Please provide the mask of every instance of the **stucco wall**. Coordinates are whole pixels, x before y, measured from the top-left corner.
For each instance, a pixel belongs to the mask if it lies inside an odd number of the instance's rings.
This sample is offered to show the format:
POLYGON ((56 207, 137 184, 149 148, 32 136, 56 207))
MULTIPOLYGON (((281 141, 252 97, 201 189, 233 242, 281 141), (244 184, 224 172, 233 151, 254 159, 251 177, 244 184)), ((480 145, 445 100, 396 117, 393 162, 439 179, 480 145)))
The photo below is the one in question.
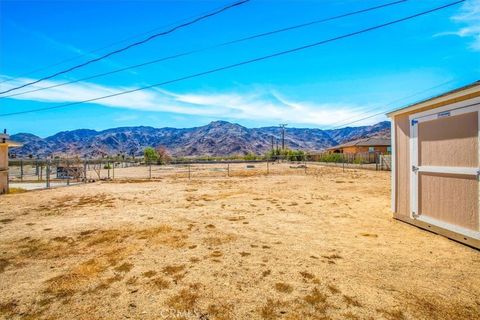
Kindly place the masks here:
POLYGON ((8 182, 8 146, 5 144, 0 144, 0 194, 4 194, 7 190, 8 182))

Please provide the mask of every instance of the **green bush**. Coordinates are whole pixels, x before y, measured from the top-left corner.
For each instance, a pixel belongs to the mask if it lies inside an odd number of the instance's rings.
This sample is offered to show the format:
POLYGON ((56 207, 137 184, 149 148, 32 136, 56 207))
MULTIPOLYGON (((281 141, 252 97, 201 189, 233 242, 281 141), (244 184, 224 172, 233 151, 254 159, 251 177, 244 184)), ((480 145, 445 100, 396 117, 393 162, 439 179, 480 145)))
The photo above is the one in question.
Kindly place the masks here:
POLYGON ((257 159, 257 155, 255 153, 251 152, 247 154, 243 157, 244 160, 249 161, 255 160, 257 159))
POLYGON ((324 153, 326 154, 322 154, 319 159, 320 162, 342 162, 343 160, 343 154, 337 153, 324 153))
POLYGON ((150 147, 146 147, 144 150, 144 154, 145 162, 149 163, 153 163, 157 161, 158 157, 157 151, 154 148, 150 147))

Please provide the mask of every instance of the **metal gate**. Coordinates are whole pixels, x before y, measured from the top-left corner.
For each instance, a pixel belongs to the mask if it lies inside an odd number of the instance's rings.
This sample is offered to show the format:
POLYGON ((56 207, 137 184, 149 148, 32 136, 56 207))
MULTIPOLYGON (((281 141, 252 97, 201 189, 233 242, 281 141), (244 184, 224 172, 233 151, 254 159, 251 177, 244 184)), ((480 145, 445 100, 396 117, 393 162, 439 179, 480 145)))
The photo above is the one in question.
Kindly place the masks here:
POLYGON ((411 172, 410 185, 411 217, 442 228, 476 239, 480 239, 479 202, 479 182, 480 168, 479 143, 480 99, 473 99, 469 101, 458 103, 410 115, 410 152, 411 172))

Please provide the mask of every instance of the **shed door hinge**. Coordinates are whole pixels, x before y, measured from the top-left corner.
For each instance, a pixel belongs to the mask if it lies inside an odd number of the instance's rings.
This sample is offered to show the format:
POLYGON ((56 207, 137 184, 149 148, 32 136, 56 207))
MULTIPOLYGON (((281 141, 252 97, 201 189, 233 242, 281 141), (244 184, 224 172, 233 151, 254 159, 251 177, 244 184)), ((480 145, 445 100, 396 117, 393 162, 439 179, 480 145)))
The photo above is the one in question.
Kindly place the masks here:
POLYGON ((420 168, 414 165, 412 165, 412 172, 417 173, 419 169, 420 168))
POLYGON ((413 126, 418 123, 418 120, 414 119, 411 120, 411 125, 413 126))

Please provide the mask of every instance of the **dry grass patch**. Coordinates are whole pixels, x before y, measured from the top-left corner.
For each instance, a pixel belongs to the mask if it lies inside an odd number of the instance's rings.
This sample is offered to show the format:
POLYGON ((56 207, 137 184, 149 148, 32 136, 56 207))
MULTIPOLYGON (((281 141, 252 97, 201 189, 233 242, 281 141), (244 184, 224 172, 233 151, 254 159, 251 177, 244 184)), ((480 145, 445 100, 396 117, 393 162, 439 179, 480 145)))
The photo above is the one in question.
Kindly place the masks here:
POLYGON ((39 212, 43 215, 49 216, 52 215, 62 215, 68 212, 73 209, 83 208, 108 207, 113 207, 114 205, 115 198, 105 193, 93 195, 87 195, 78 197, 71 195, 64 196, 52 199, 50 202, 42 204, 35 209, 39 212))
POLYGON ((185 265, 171 265, 163 268, 162 271, 164 274, 169 275, 171 276, 176 274, 185 270, 185 265))
POLYGON ((234 314, 234 308, 233 304, 232 304, 220 302, 215 304, 210 304, 207 309, 208 315, 214 318, 211 319, 220 320, 231 320, 235 319, 234 314))
POLYGON ((376 234, 366 233, 362 233, 359 235, 366 237, 371 237, 376 238, 379 236, 376 234))
POLYGON ((329 291, 333 294, 337 294, 341 292, 340 291, 335 285, 331 284, 330 283, 327 287, 329 291))
POLYGON ((211 257, 215 257, 217 258, 223 256, 223 253, 220 251, 213 251, 210 255, 211 257))
POLYGON ((10 265, 10 261, 6 259, 2 258, 1 260, 0 258, 0 273, 3 273, 8 266, 10 265))
POLYGON ((2 219, 1 218, 0 223, 5 224, 6 224, 10 223, 14 221, 14 219, 10 218, 4 218, 6 219, 2 219))
POLYGON ((157 278, 153 278, 150 282, 150 284, 156 288, 161 290, 166 289, 170 287, 170 283, 169 281, 164 279, 161 277, 155 277, 157 278))
POLYGON ((363 305, 354 298, 346 295, 343 295, 343 299, 344 301, 347 305, 348 306, 360 307, 363 305))
POLYGON ((300 274, 304 280, 311 280, 315 279, 315 276, 312 274, 306 271, 302 271, 301 273, 300 271, 300 274))
POLYGON ((129 232, 125 230, 111 229, 113 230, 103 230, 93 234, 89 237, 90 239, 87 244, 87 246, 91 247, 92 246, 96 246, 105 244, 109 246, 115 243, 119 243, 123 241, 123 239, 128 237, 129 236, 129 232))
POLYGON ((406 320, 407 318, 403 312, 404 311, 402 311, 398 309, 391 310, 377 309, 376 311, 383 315, 387 320, 406 320))
POLYGON ((234 241, 238 239, 236 235, 228 234, 219 234, 217 235, 203 238, 203 243, 208 246, 217 246, 229 243, 234 241))
POLYGON ((121 265, 115 268, 114 270, 118 272, 121 272, 126 273, 130 271, 134 266, 133 264, 126 262, 121 265))
POLYGON ((156 271, 150 270, 151 271, 144 272, 142 275, 145 277, 150 278, 156 275, 157 273, 156 271))
POLYGON ((17 247, 19 251, 14 254, 16 259, 22 260, 29 259, 52 259, 63 258, 77 253, 75 249, 75 245, 74 241, 70 242, 62 242, 51 240, 51 241, 43 239, 30 239, 28 237, 16 242, 17 247))
POLYGON ((262 319, 269 320, 273 320, 278 319, 277 308, 278 307, 280 303, 278 301, 276 302, 271 299, 267 299, 267 302, 260 308, 259 313, 262 319))
POLYGON ((199 299, 199 295, 191 288, 183 289, 175 295, 170 297, 167 302, 168 302, 168 306, 176 310, 181 311, 190 311, 194 310, 199 299))
POLYGON ((279 292, 285 293, 289 293, 293 292, 293 287, 291 285, 281 282, 275 284, 275 289, 279 292))
POLYGON ((14 188, 9 188, 8 190, 8 194, 18 194, 27 192, 27 190, 22 188, 12 187, 14 188))
POLYGON ((306 295, 303 299, 305 302, 312 306, 316 308, 323 308, 326 303, 327 297, 327 295, 321 292, 320 291, 316 286, 311 292, 310 294, 306 295))

